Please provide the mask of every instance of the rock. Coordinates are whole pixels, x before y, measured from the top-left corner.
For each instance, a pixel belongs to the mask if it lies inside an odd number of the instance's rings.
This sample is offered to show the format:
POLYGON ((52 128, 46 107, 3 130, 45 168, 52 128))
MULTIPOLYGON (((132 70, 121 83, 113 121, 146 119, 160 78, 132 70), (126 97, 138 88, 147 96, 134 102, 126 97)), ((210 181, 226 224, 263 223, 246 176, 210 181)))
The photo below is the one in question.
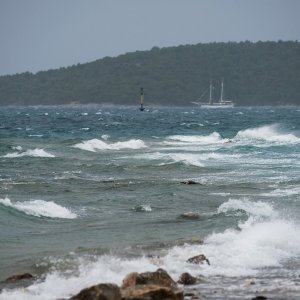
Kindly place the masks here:
POLYGON ((76 295, 70 298, 69 300, 121 300, 121 292, 118 286, 114 284, 99 284, 82 290, 76 295))
POLYGON ((184 298, 183 290, 171 287, 156 285, 151 284, 147 284, 145 285, 138 285, 129 287, 121 290, 122 300, 183 300, 184 298))
POLYGON ((248 286, 249 285, 255 285, 256 283, 255 279, 251 279, 246 282, 248 286))
POLYGON ((264 296, 257 296, 251 299, 252 300, 265 300, 268 298, 264 296))
POLYGON ((180 216, 179 217, 184 219, 188 219, 195 220, 200 218, 200 215, 198 213, 194 212, 185 212, 187 213, 180 214, 180 216))
POLYGON ((195 184, 201 184, 192 180, 186 180, 188 181, 183 181, 179 183, 190 185, 195 184))
POLYGON ((199 255, 198 255, 188 259, 187 261, 188 263, 199 264, 203 264, 205 261, 209 266, 210 264, 210 263, 208 259, 207 259, 205 255, 201 254, 199 255))
POLYGON ((21 280, 27 279, 31 279, 35 277, 32 274, 28 273, 22 273, 24 274, 19 274, 13 275, 9 277, 4 281, 9 282, 15 282, 21 280))
POLYGON ((157 271, 153 272, 147 272, 138 274, 136 278, 136 285, 148 285, 146 284, 157 285, 167 287, 177 287, 177 286, 176 282, 172 279, 166 271, 162 269, 158 269, 157 271))
POLYGON ((178 281, 178 283, 185 285, 192 285, 197 283, 197 278, 193 276, 186 272, 184 273, 183 273, 180 277, 178 281))
POLYGON ((136 272, 132 272, 128 274, 127 274, 123 280, 123 282, 121 288, 123 288, 123 289, 128 287, 133 286, 136 284, 136 279, 139 274, 136 272))

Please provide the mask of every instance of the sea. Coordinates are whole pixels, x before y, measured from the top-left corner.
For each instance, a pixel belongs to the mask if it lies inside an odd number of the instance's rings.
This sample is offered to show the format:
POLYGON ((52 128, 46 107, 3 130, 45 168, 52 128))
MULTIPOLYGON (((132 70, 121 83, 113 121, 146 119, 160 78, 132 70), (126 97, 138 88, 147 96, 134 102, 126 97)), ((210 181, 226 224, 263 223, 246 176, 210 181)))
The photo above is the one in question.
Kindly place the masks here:
POLYGON ((48 300, 67 299, 84 288, 100 283, 114 283, 121 285, 124 277, 131 272, 146 272, 164 268, 176 282, 182 273, 187 272, 201 280, 196 285, 184 287, 186 294, 197 293, 205 299, 250 299, 261 296, 271 299, 300 299, 300 107, 245 107, 223 108, 179 107, 147 107, 142 113, 137 107, 92 106, 0 107, 0 300, 48 300), (35 278, 14 283, 5 282, 7 276, 30 272, 35 278), (193 264, 186 262, 189 258, 203 253, 211 264, 193 264))

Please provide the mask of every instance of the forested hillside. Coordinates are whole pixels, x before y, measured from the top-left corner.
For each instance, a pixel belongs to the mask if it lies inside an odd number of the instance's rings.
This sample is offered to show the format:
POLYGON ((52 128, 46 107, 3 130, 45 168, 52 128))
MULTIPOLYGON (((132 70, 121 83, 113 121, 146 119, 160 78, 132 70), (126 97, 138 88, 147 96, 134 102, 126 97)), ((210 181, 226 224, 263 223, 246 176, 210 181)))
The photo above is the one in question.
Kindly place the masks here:
POLYGON ((138 105, 140 87, 144 87, 145 105, 190 105, 190 101, 197 101, 208 87, 211 79, 214 85, 214 98, 219 98, 221 81, 224 77, 225 89, 225 98, 232 100, 239 105, 277 105, 300 104, 300 42, 262 42, 218 43, 202 44, 163 48, 154 47, 149 51, 138 51, 113 58, 107 57, 90 63, 35 73, 37 74, 25 73, 0 77, 0 105, 42 105, 80 103, 121 104, 138 105))

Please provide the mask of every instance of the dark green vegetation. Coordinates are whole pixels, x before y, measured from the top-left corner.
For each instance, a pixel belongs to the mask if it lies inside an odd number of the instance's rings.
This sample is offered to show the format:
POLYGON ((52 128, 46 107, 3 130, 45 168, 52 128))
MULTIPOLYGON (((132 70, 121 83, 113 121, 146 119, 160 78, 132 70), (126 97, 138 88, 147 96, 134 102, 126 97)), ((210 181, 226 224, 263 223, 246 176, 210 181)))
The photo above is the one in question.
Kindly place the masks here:
MULTIPOLYGON (((89 63, 59 69, 40 72, 36 74, 26 73, 0 77, 0 105, 44 105, 78 103, 85 104, 90 103, 138 105, 140 87, 144 86, 145 96, 145 104, 176 105, 189 105, 191 101, 197 101, 209 85, 211 79, 215 85, 214 94, 215 99, 219 98, 221 80, 223 76, 225 83, 225 98, 235 101, 239 105, 277 105, 300 104, 300 42, 278 42, 265 42, 215 43, 179 46, 159 49, 155 47, 150 51, 139 51, 112 58, 108 57, 89 63)), ((206 94, 202 101, 206 100, 206 94)))

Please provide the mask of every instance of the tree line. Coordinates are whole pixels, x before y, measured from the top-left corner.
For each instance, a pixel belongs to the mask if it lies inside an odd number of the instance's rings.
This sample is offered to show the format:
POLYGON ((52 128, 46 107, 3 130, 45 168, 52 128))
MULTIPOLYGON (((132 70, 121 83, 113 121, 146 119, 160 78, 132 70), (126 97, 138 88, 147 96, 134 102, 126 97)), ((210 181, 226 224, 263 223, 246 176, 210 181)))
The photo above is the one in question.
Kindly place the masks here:
POLYGON ((209 97, 204 93, 212 80, 214 86, 213 95, 216 101, 219 97, 222 77, 224 80, 224 98, 232 100, 238 105, 300 105, 300 43, 295 41, 259 42, 253 43, 245 40, 244 42, 213 43, 161 48, 155 47, 148 51, 137 51, 114 57, 107 57, 88 63, 74 65, 66 68, 44 71, 33 74, 28 72, 14 75, 0 76, 0 105, 19 105, 86 104, 90 103, 124 105, 138 105, 140 87, 144 87, 145 105, 170 105, 183 106, 188 105, 202 97, 201 101, 205 101, 209 97))

